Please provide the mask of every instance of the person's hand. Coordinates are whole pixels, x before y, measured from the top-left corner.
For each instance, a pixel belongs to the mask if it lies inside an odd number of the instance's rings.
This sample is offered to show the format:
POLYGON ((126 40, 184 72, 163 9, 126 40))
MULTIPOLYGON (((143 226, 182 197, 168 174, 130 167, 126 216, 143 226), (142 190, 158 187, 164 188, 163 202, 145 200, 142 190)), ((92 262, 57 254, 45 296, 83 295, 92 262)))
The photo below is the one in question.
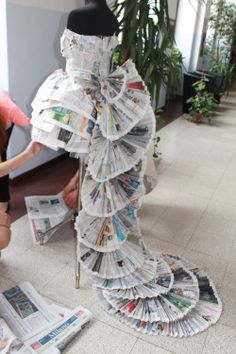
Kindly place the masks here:
POLYGON ((77 189, 75 190, 74 190, 68 193, 64 193, 64 190, 63 193, 63 198, 67 206, 73 209, 76 209, 78 206, 78 198, 79 194, 77 189))
POLYGON ((78 206, 78 185, 79 171, 77 171, 75 175, 71 178, 69 182, 64 188, 62 192, 62 195, 65 202, 67 206, 73 209, 76 209, 78 206))
POLYGON ((25 150, 26 153, 33 157, 40 153, 44 147, 45 146, 37 142, 31 141, 25 150))
POLYGON ((3 212, 4 213, 0 213, 0 226, 4 226, 9 228, 10 226, 10 220, 11 220, 9 215, 7 213, 3 212))
POLYGON ((66 195, 71 192, 75 190, 77 190, 77 188, 79 172, 75 172, 77 173, 71 178, 69 182, 64 188, 62 192, 63 196, 66 195))

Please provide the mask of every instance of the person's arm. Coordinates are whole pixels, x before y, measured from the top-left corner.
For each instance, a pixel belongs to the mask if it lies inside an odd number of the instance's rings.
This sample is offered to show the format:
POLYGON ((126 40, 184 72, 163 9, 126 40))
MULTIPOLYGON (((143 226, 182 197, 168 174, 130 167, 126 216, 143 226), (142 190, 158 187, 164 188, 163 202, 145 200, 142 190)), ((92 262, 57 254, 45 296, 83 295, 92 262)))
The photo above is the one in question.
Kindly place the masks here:
POLYGON ((15 104, 13 100, 10 96, 8 92, 1 89, 0 90, 0 105, 4 113, 4 115, 2 111, 2 118, 4 118, 7 127, 13 123, 19 126, 23 126, 30 125, 30 120, 24 112, 15 104))
POLYGON ((12 108, 10 110, 10 118, 11 122, 19 126, 31 125, 30 124, 30 120, 20 108, 13 102, 12 103, 12 108))
POLYGON ((3 162, 0 162, 0 177, 1 177, 8 174, 21 166, 26 163, 39 153, 42 149, 43 147, 44 146, 36 142, 31 142, 28 146, 23 152, 7 161, 3 162))

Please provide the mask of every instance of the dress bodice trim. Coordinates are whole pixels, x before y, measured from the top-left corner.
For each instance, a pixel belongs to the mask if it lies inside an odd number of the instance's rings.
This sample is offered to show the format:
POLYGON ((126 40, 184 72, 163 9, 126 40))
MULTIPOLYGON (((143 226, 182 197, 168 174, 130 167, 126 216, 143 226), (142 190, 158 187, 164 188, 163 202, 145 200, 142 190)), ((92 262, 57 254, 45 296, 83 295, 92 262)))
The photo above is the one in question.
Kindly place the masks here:
POLYGON ((94 36, 82 35, 65 28, 61 38, 61 52, 64 57, 70 57, 76 51, 87 53, 93 53, 95 54, 107 52, 112 54, 118 43, 118 39, 116 35, 110 36, 103 36, 105 37, 98 36, 94 36))

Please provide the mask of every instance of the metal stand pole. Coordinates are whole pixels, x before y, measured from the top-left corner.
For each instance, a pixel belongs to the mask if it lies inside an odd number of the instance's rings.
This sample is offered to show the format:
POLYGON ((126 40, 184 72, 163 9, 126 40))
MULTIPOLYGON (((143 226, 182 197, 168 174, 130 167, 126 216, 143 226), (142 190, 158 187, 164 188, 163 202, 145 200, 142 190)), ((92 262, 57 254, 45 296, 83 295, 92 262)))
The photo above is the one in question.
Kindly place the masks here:
MULTIPOLYGON (((75 235, 76 239, 76 255, 75 274, 75 288, 78 289, 79 289, 80 285, 80 268, 79 253, 79 249, 80 245, 78 240, 77 235, 75 235)), ((80 162, 79 167, 78 189, 79 194, 78 197, 78 215, 82 207, 81 194, 82 184, 85 172, 86 166, 85 168, 85 164, 80 162)))

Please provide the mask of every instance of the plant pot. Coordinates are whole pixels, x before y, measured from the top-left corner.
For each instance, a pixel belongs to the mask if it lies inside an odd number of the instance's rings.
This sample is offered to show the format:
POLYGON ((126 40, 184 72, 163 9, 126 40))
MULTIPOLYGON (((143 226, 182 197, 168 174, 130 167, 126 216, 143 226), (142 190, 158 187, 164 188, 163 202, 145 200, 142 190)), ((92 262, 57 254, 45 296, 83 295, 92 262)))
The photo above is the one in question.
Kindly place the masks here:
MULTIPOLYGON (((184 74, 183 91, 183 113, 189 113, 191 107, 190 106, 187 102, 188 99, 195 96, 196 92, 195 87, 194 89, 193 84, 200 80, 202 76, 198 73, 186 73, 184 74)), ((212 79, 208 81, 206 81, 206 90, 209 92, 214 92, 214 78, 210 78, 212 79)))
POLYGON ((202 119, 202 116, 200 112, 194 112, 194 117, 193 122, 197 124, 201 123, 202 119))

